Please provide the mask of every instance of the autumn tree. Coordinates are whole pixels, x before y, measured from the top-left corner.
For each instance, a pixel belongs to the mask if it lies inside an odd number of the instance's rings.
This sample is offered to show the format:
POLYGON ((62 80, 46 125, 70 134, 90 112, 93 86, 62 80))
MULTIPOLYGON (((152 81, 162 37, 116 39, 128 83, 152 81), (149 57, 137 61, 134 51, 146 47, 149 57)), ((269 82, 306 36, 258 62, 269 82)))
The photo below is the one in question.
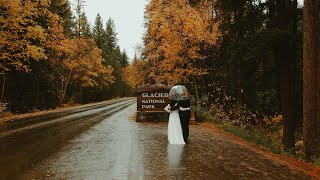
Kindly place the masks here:
POLYGON ((178 83, 188 83, 193 82, 196 88, 198 78, 207 73, 206 67, 204 65, 204 61, 206 57, 204 50, 209 48, 213 44, 215 43, 218 36, 211 15, 210 3, 203 2, 198 7, 192 7, 190 4, 183 0, 173 1, 160 1, 150 1, 150 3, 146 9, 146 21, 145 25, 148 30, 144 39, 145 45, 145 52, 144 52, 150 68, 150 72, 149 76, 153 79, 153 83, 173 84, 178 83))
POLYGON ((47 58, 44 47, 43 46, 47 35, 41 21, 37 21, 39 16, 46 17, 50 16, 50 13, 47 8, 49 4, 49 1, 34 2, 30 0, 22 1, 14 1, 0 0, 0 7, 1 10, 0 15, 0 55, 1 53, 0 62, 0 73, 3 78, 1 93, 1 100, 3 100, 6 80, 6 73, 10 71, 29 72, 31 71, 31 63, 40 61, 47 58))
POLYGON ((41 43, 45 40, 46 34, 43 28, 39 26, 37 22, 32 19, 33 16, 37 16, 39 12, 37 12, 37 4, 30 1, 24 1, 24 3, 18 1, 0 0, 0 10, 1 8, 0 21, 1 25, 0 34, 1 42, 0 40, 1 49, 0 51, 1 55, 0 59, 1 61, 0 68, 0 72, 3 73, 10 70, 18 70, 27 72, 30 71, 29 66, 31 60, 35 60, 37 61, 46 58, 44 50, 41 43))
POLYGON ((125 78, 131 87, 132 88, 134 89, 140 86, 142 86, 146 85, 147 65, 146 67, 147 62, 136 58, 132 63, 125 67, 123 73, 125 78))
MULTIPOLYGON (((88 101, 103 100, 87 94, 102 94, 101 90, 107 87, 114 82, 115 78, 112 74, 113 70, 111 66, 103 64, 103 53, 97 42, 104 34, 103 26, 93 30, 93 39, 80 32, 81 36, 74 39, 70 39, 61 37, 59 40, 58 36, 50 41, 56 44, 52 46, 54 51, 53 52, 51 65, 54 70, 54 78, 56 83, 58 98, 61 104, 67 100, 70 100, 80 102, 86 102, 88 101), (82 99, 87 96, 92 96, 87 100, 82 99)), ((100 45, 103 45, 103 40, 100 40, 100 45)))
POLYGON ((305 153, 307 158, 318 157, 320 156, 320 92, 320 84, 319 86, 320 78, 320 69, 319 65, 320 61, 320 19, 320 0, 304 0, 304 30, 303 63, 303 93, 304 97, 303 101, 304 107, 303 115, 304 119, 304 139, 305 153))
POLYGON ((0 72, 2 78, 1 87, 1 102, 4 98, 6 102, 10 102, 8 108, 13 112, 27 112, 33 109, 41 109, 52 108, 68 101, 79 102, 87 102, 92 101, 103 100, 107 97, 101 97, 101 94, 106 94, 101 90, 108 88, 115 80, 112 67, 103 63, 102 51, 96 46, 91 36, 91 30, 86 18, 83 9, 83 5, 84 1, 77 1, 77 26, 74 26, 69 3, 67 0, 44 0, 40 1, 28 0, 24 1, 20 0, 9 1, 5 0, 0 0, 0 55, 0 72), (74 36, 73 30, 76 30, 78 36, 74 36))
POLYGON ((90 40, 81 38, 77 38, 71 40, 67 39, 62 42, 60 47, 62 52, 66 54, 68 58, 63 61, 67 73, 62 74, 60 90, 60 97, 63 102, 65 98, 68 86, 72 86, 72 88, 76 88, 75 90, 81 93, 84 88, 101 86, 102 87, 108 85, 114 82, 114 78, 112 75, 112 70, 111 66, 107 66, 107 67, 102 64, 102 59, 101 50, 95 46, 95 44, 90 40))

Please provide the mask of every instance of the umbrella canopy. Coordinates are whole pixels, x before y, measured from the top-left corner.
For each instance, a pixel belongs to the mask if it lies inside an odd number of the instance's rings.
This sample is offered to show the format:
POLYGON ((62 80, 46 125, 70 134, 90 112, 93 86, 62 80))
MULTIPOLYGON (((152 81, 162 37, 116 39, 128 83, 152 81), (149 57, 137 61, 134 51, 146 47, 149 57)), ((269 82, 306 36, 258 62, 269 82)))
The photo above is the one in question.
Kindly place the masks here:
POLYGON ((173 86, 170 90, 169 95, 169 99, 176 100, 182 100, 189 99, 190 97, 190 96, 189 92, 185 86, 180 85, 177 85, 173 86))

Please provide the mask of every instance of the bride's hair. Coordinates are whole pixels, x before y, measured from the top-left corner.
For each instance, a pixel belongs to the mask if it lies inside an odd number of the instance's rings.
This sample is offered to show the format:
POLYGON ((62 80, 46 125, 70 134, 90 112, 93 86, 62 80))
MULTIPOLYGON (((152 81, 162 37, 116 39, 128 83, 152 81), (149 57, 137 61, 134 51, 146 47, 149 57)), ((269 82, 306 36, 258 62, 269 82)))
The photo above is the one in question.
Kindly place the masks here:
POLYGON ((173 107, 177 102, 178 101, 172 100, 171 99, 170 106, 171 107, 173 107))

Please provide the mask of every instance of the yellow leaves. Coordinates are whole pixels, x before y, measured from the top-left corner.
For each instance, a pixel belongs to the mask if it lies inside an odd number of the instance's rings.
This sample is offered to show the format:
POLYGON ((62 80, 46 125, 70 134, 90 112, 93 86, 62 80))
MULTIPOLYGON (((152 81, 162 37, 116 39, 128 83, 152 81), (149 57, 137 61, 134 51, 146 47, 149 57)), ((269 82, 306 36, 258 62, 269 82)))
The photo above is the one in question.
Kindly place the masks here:
POLYGON ((99 85, 99 83, 106 85, 110 84, 114 82, 114 78, 112 74, 113 69, 109 66, 105 67, 102 63, 102 59, 101 50, 95 46, 93 42, 87 39, 78 38, 73 40, 68 39, 62 40, 59 49, 62 54, 66 54, 68 58, 63 61, 63 66, 72 72, 70 78, 71 83, 77 84, 82 87, 94 87, 99 85), (100 81, 101 78, 104 81, 100 81))
POLYGON ((41 26, 37 25, 35 26, 28 26, 26 29, 27 32, 24 37, 27 39, 36 40, 43 40, 45 37, 44 29, 41 26))
POLYGON ((128 66, 123 69, 123 73, 126 80, 132 88, 136 88, 136 87, 145 85, 146 73, 147 73, 146 68, 146 62, 141 60, 138 60, 133 63, 134 64, 129 64, 128 66))
POLYGON ((39 5, 42 6, 49 7, 49 6, 51 2, 51 0, 38 0, 39 5))
POLYGON ((267 123, 265 124, 270 124, 271 122, 269 118, 270 117, 268 117, 264 115, 263 120, 263 122, 267 123))
POLYGON ((272 122, 277 123, 281 122, 283 118, 282 119, 282 115, 279 115, 277 116, 273 118, 272 117, 272 122))
POLYGON ((99 74, 102 78, 103 81, 101 82, 105 85, 108 85, 114 83, 115 81, 115 77, 111 74, 113 73, 113 69, 109 64, 106 68, 105 66, 101 64, 102 67, 99 68, 99 74))
POLYGON ((156 82, 174 84, 177 79, 185 82, 189 82, 191 76, 198 76, 206 73, 206 69, 201 68, 202 60, 206 57, 200 53, 201 48, 206 48, 215 43, 218 35, 214 30, 216 25, 212 23, 211 12, 211 5, 204 3, 197 8, 199 9, 191 7, 185 0, 167 1, 160 1, 152 0, 146 9, 146 16, 147 20, 146 24, 147 28, 147 33, 145 37, 146 57, 154 65, 149 71, 156 71, 149 74, 156 82))
POLYGON ((271 118, 270 118, 265 115, 264 114, 263 121, 263 122, 269 125, 273 124, 274 123, 280 123, 281 122, 283 118, 282 119, 282 115, 279 115, 275 117, 271 118))
POLYGON ((10 63, 15 66, 18 70, 20 69, 24 69, 21 67, 23 67, 23 63, 19 61, 14 62, 10 63))
POLYGON ((45 53, 44 52, 45 50, 41 47, 40 47, 33 45, 27 44, 26 47, 26 57, 27 59, 31 58, 35 60, 45 59, 46 57, 45 53))
MULTIPOLYGON (((44 42, 47 36, 44 30, 34 19, 35 17, 39 16, 38 11, 39 2, 36 2, 29 0, 22 1, 18 0, 0 0, 0 7, 1 10, 0 15, 0 38, 1 42, 0 44, 1 48, 0 50, 0 54, 5 55, 0 57, 2 65, 0 68, 0 72, 4 72, 13 69, 26 72, 30 72, 29 65, 31 60, 35 60, 37 61, 46 58, 44 47, 44 42)), ((47 5, 42 3, 44 10, 47 5)))
MULTIPOLYGON (((55 53, 59 53, 59 49, 61 41, 62 41, 66 38, 63 33, 63 27, 61 17, 55 14, 52 14, 48 17, 50 17, 49 21, 49 25, 47 31, 48 32, 45 44, 46 44, 47 49, 48 48, 56 55, 55 53)), ((59 55, 61 55, 60 53, 59 55)))

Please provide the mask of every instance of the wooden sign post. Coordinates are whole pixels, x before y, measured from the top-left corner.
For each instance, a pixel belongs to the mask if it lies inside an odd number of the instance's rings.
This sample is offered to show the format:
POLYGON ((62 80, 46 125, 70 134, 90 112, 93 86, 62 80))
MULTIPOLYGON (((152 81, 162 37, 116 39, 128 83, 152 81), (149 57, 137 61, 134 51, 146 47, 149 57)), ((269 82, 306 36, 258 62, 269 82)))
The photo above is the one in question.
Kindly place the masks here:
POLYGON ((170 103, 170 98, 169 100, 168 96, 170 89, 171 88, 163 87, 151 86, 153 87, 146 87, 138 88, 136 92, 137 98, 137 112, 136 121, 160 121, 167 120, 168 114, 164 111, 164 107, 168 104, 170 103))

